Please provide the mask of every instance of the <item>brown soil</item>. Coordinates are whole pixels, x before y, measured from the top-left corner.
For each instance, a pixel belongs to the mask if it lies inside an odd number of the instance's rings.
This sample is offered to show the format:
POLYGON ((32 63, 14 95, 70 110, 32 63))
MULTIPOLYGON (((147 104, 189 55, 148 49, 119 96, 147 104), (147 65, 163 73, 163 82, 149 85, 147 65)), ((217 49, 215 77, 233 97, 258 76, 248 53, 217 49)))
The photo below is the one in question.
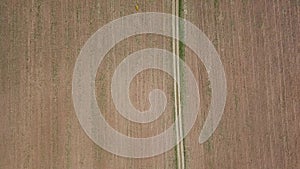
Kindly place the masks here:
MULTIPOLYGON (((109 22, 122 16, 140 12, 158 12, 171 13, 171 1, 150 0, 146 2, 122 0, 111 1, 97 0, 80 1, 4 0, 0 5, 0 133, 0 168, 8 169, 55 168, 59 169, 66 168, 135 168, 139 169, 150 168, 177 168, 175 148, 161 155, 144 159, 133 159, 116 156, 104 150, 92 142, 81 128, 75 113, 72 100, 72 74, 76 59, 86 40, 99 28, 109 22)), ((295 169, 300 168, 299 144, 300 136, 300 91, 299 87, 300 79, 300 41, 300 0, 255 1, 204 1, 192 0, 185 3, 186 13, 185 18, 200 28, 213 43, 220 55, 226 72, 228 95, 224 114, 219 126, 211 138, 203 144, 198 144, 198 137, 207 113, 210 102, 210 90, 206 71, 203 65, 188 47, 185 51, 186 61, 198 78, 200 92, 201 106, 197 121, 192 130, 184 140, 186 168, 204 169, 235 168, 281 168, 295 169)), ((110 51, 98 70, 96 81, 98 103, 110 125, 120 132, 133 137, 148 137, 160 133, 173 122, 174 118, 172 101, 173 79, 163 72, 156 70, 148 70, 141 73, 133 80, 130 90, 131 100, 138 109, 145 110, 149 107, 148 94, 151 89, 160 88, 166 92, 168 99, 167 109, 163 116, 151 123, 143 125, 131 122, 125 119, 115 110, 110 93, 110 79, 115 68, 129 53, 148 47, 156 47, 171 50, 171 39, 155 35, 139 35, 122 41, 110 51)))

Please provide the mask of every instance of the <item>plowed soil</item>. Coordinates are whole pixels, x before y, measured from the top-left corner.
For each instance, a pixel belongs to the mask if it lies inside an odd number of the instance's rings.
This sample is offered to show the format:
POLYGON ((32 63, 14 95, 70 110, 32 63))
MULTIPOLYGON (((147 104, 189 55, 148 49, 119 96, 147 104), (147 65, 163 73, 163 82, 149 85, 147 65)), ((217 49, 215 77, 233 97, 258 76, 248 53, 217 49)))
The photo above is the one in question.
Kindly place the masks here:
MULTIPOLYGON (((47 1, 39 0, 2 0, 0 6, 0 169, 42 169, 46 168, 57 169, 90 169, 94 168, 115 169, 144 169, 161 168, 172 169, 179 168, 175 148, 161 155, 144 159, 133 159, 117 156, 102 149, 90 140, 81 127, 75 113, 72 100, 72 76, 75 62, 83 45, 92 34, 107 23, 123 16, 140 12, 157 12, 172 13, 172 1, 162 1, 156 0, 142 1, 116 0, 112 1, 98 0, 51 0, 47 1)), ((258 168, 269 169, 300 169, 300 87, 300 0, 259 0, 255 1, 245 0, 206 1, 190 0, 182 3, 183 17, 190 21, 202 30, 213 43, 220 56, 224 66, 227 80, 227 102, 221 122, 211 138, 203 144, 198 144, 198 137, 208 112, 211 91, 204 66, 194 53, 186 46, 184 54, 186 63, 191 67, 199 83, 201 107, 196 123, 184 141, 184 161, 186 169, 254 169, 258 168)), ((111 77, 116 67, 128 54, 145 48, 154 47, 172 51, 172 39, 161 36, 148 34, 131 37, 120 42, 108 53, 98 70, 96 81, 96 89, 98 104, 109 124, 121 133, 134 137, 148 137, 160 133, 174 122, 173 78, 161 71, 149 69, 137 75, 132 82, 129 95, 135 107, 140 110, 149 109, 148 94, 152 89, 159 88, 165 91, 168 101, 166 112, 157 120, 148 124, 139 124, 128 121, 119 114, 114 106, 110 91, 111 77)))

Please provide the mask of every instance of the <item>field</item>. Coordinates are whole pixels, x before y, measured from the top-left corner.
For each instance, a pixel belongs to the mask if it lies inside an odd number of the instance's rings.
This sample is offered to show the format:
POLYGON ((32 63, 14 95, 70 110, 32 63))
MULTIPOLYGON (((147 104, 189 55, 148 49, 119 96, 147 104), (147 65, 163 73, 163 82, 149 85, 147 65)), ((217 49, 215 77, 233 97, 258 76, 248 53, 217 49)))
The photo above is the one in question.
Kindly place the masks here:
MULTIPOLYGON (((208 141, 203 144, 198 144, 198 138, 209 109, 211 97, 211 90, 207 72, 203 64, 191 50, 180 43, 178 45, 179 56, 183 58, 197 78, 200 97, 200 108, 195 125, 182 143, 165 153, 154 157, 139 159, 121 157, 104 150, 92 141, 83 130, 76 116, 72 99, 72 80, 75 63, 81 49, 90 36, 100 28, 111 21, 126 15, 143 12, 160 12, 172 14, 174 1, 163 1, 155 0, 143 1, 115 0, 111 1, 99 0, 65 0, 59 1, 27 0, 3 0, 0 5, 0 169, 18 169, 47 168, 56 169, 99 168, 112 169, 119 168, 145 169, 160 168, 173 169, 177 168, 196 169, 231 169, 235 168, 250 169, 262 168, 295 169, 300 168, 300 143, 300 87, 300 0, 259 0, 255 1, 245 0, 218 0, 210 1, 206 0, 176 1, 178 6, 176 10, 177 15, 190 21, 205 33, 220 55, 225 70, 227 82, 227 99, 224 113, 218 127, 208 141)), ((116 45, 105 57, 98 70, 95 82, 98 105, 108 123, 119 132, 132 137, 149 137, 159 134, 172 124, 176 115, 174 111, 174 82, 171 76, 159 70, 149 69, 137 75, 133 80, 130 87, 130 97, 134 106, 141 111, 149 109, 148 95, 151 90, 157 88, 164 90, 168 101, 165 113, 156 121, 146 124, 141 124, 130 122, 120 115, 113 104, 111 93, 111 78, 118 64, 131 53, 146 48, 162 48, 172 52, 175 40, 160 35, 146 34, 127 38, 116 45)))

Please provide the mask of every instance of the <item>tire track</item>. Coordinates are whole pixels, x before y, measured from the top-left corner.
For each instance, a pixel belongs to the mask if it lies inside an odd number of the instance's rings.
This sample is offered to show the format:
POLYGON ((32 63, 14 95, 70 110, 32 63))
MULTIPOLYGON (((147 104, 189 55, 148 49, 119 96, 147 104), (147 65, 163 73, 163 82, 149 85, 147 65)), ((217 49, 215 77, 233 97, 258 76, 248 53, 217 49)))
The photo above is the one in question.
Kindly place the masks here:
MULTIPOLYGON (((180 68, 179 59, 174 59, 173 64, 174 74, 176 78, 174 81, 174 95, 175 115, 175 120, 176 122, 178 118, 178 123, 175 124, 176 128, 176 139, 182 138, 183 134, 182 111, 181 113, 181 95, 180 97, 181 92, 180 87, 181 87, 180 72, 180 68)), ((177 40, 181 37, 179 36, 180 30, 179 22, 178 18, 174 17, 173 18, 172 23, 173 37, 176 37, 176 39, 173 38, 172 43, 172 51, 174 55, 174 57, 180 56, 181 53, 179 44, 180 44, 179 40, 177 40)), ((176 156, 177 168, 180 169, 184 169, 185 167, 184 140, 183 140, 178 144, 176 146, 176 156)), ((180 14, 180 4, 182 4, 182 0, 173 0, 172 3, 172 13, 174 16, 181 17, 180 14)))

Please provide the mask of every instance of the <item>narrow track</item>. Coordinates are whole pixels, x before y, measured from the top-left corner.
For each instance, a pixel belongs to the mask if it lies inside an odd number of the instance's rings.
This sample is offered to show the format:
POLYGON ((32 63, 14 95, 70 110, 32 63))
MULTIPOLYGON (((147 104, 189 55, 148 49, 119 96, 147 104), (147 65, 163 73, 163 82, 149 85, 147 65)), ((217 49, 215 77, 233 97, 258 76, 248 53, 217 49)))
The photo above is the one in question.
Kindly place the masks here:
MULTIPOLYGON (((180 94, 180 71, 179 58, 175 59, 174 59, 173 63, 174 73, 176 79, 174 79, 174 94, 175 114, 175 120, 176 122, 178 118, 178 123, 174 124, 176 125, 176 139, 182 138, 183 134, 182 118, 180 94)), ((174 57, 178 57, 180 53, 179 50, 179 20, 175 17, 173 17, 172 23, 173 37, 177 37, 178 38, 173 38, 172 43, 172 48, 174 56, 174 57)), ((184 144, 183 140, 180 143, 176 145, 176 152, 177 168, 180 169, 184 169, 185 167, 184 145, 184 144)), ((172 14, 175 16, 179 17, 179 1, 181 0, 173 0, 172 3, 172 14)))

